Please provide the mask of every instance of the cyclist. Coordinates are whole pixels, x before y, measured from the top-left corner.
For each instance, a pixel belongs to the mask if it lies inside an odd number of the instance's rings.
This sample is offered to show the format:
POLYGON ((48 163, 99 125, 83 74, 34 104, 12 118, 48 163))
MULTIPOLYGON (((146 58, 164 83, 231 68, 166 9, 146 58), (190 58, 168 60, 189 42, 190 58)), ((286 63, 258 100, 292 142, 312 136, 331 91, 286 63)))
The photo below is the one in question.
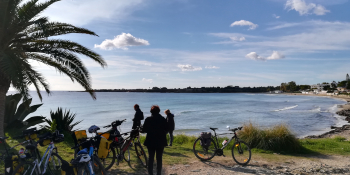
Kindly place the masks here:
POLYGON ((153 165, 155 153, 156 153, 157 165, 157 175, 160 175, 162 170, 162 157, 165 145, 166 147, 167 145, 167 141, 166 137, 167 129, 167 124, 166 120, 163 116, 159 114, 160 110, 159 106, 155 105, 154 104, 151 108, 150 113, 151 111, 151 116, 146 118, 143 126, 142 131, 143 133, 147 133, 146 138, 144 145, 147 146, 149 155, 148 168, 148 174, 153 175, 153 165))
POLYGON ((145 119, 144 118, 143 112, 141 111, 138 104, 135 104, 134 107, 135 112, 136 110, 133 120, 133 124, 132 129, 135 129, 141 125, 141 120, 145 119))

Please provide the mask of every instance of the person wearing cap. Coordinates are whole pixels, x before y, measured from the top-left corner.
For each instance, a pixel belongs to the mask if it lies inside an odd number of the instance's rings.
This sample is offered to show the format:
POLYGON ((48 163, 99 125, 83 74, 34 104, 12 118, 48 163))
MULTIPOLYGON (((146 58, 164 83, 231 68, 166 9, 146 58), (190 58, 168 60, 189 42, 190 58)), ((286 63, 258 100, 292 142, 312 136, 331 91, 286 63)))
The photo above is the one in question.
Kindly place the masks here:
POLYGON ((174 116, 171 112, 170 114, 170 110, 168 109, 164 111, 166 112, 164 113, 168 116, 166 118, 168 126, 168 131, 170 140, 169 142, 169 146, 172 146, 173 140, 173 132, 175 127, 174 116))
POLYGON ((161 115, 159 114, 160 110, 159 106, 155 105, 154 104, 151 108, 150 113, 151 111, 151 116, 146 118, 141 131, 143 133, 147 133, 146 138, 143 144, 147 147, 149 156, 148 167, 148 174, 153 175, 153 167, 154 157, 156 153, 157 165, 157 175, 161 175, 162 167, 162 157, 164 149, 167 145, 167 141, 166 137, 167 131, 167 127, 168 127, 166 119, 161 115))
POLYGON ((140 109, 139 105, 137 104, 134 105, 134 110, 136 111, 133 119, 131 120, 133 120, 133 124, 132 129, 135 129, 141 125, 141 120, 145 119, 144 118, 143 112, 140 109))

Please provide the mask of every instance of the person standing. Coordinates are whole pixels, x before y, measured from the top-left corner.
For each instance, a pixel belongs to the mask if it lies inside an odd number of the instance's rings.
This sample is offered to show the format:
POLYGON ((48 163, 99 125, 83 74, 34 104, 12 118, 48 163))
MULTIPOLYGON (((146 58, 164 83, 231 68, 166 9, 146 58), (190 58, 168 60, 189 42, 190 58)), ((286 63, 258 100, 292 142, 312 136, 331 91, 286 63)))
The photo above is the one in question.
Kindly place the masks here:
POLYGON ((159 114, 160 110, 159 106, 155 105, 154 104, 151 108, 150 113, 151 111, 151 116, 146 118, 143 126, 141 132, 143 133, 147 133, 146 138, 145 142, 144 140, 144 145, 147 147, 149 156, 148 167, 148 174, 153 175, 153 169, 154 157, 156 153, 157 167, 157 175, 161 175, 162 167, 162 157, 165 145, 166 147, 167 145, 167 141, 166 136, 168 128, 167 122, 165 118, 161 115, 159 114))
POLYGON ((171 112, 170 114, 170 110, 168 109, 166 110, 165 111, 166 116, 167 114, 166 121, 167 119, 168 128, 169 138, 170 136, 169 146, 172 146, 173 140, 173 132, 175 127, 174 116, 171 112))
POLYGON ((137 104, 134 105, 134 110, 136 111, 133 119, 133 124, 132 129, 135 129, 141 125, 141 120, 145 119, 144 118, 143 112, 141 111, 139 105, 137 104))

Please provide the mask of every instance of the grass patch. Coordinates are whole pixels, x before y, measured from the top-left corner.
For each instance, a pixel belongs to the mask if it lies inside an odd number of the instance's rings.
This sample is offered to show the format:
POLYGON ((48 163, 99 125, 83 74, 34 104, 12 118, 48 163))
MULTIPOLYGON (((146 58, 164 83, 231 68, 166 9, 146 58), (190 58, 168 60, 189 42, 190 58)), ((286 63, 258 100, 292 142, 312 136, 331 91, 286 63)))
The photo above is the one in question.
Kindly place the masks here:
POLYGON ((259 149, 272 151, 284 153, 292 153, 299 152, 301 148, 300 142, 299 141, 286 125, 280 124, 282 125, 277 125, 273 127, 265 129, 262 129, 256 126, 251 123, 249 123, 244 125, 242 130, 237 133, 240 138, 245 141, 249 144, 251 148, 255 148, 259 149))
POLYGON ((312 139, 301 139, 300 142, 303 148, 302 153, 308 154, 312 153, 331 154, 346 155, 350 155, 350 142, 345 139, 346 138, 340 137, 334 137, 336 138, 332 138, 312 139))

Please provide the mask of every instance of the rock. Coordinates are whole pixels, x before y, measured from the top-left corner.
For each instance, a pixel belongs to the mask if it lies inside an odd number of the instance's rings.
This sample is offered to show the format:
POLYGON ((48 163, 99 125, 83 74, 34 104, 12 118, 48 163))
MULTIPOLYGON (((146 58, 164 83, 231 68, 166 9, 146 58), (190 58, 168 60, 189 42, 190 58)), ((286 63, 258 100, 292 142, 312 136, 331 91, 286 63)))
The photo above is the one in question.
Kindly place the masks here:
POLYGON ((183 165, 186 167, 190 167, 190 165, 183 165))
POLYGON ((200 172, 201 169, 196 169, 198 170, 193 170, 190 172, 200 172))

